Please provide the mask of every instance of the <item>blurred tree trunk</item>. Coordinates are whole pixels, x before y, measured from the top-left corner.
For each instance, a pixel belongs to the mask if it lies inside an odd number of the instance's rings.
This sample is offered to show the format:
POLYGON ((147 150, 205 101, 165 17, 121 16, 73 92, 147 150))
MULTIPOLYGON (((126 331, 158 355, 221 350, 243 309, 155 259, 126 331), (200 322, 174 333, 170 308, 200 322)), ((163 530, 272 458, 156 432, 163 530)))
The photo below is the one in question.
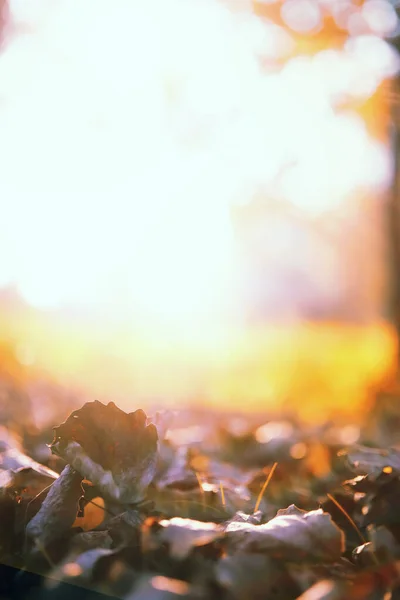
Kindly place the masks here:
POLYGON ((391 106, 392 115, 391 124, 391 138, 393 157, 393 183, 388 202, 388 239, 389 261, 389 313, 390 319, 396 329, 397 335, 397 372, 400 373, 400 95, 400 80, 398 77, 393 83, 393 92, 391 106))

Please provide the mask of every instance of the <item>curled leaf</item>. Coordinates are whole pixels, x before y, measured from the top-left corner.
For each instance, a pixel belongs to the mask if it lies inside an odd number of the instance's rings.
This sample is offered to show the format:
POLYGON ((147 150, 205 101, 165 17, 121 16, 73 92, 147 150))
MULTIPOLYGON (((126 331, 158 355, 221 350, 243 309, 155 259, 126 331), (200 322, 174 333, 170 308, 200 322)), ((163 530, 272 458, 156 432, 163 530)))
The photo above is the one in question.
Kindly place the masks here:
POLYGON ((16 448, 8 448, 1 453, 1 469, 11 470, 26 469, 31 469, 39 474, 55 479, 58 477, 58 473, 47 467, 37 462, 16 448))
POLYGON ((98 527, 103 523, 107 516, 104 499, 101 497, 95 497, 87 502, 84 495, 80 500, 78 513, 75 521, 72 527, 80 528, 85 531, 89 531, 98 527))
POLYGON ((344 534, 334 523, 328 513, 324 513, 322 509, 306 512, 291 507, 288 514, 279 514, 267 523, 260 525, 254 525, 250 523, 232 522, 226 528, 226 535, 233 546, 247 552, 264 552, 274 557, 290 561, 319 562, 335 562, 340 558, 344 550, 344 534))
POLYGON ((145 529, 143 538, 146 549, 149 550, 154 549, 165 543, 169 544, 170 555, 177 559, 182 559, 186 557, 194 547, 203 546, 223 537, 224 533, 222 527, 212 522, 203 522, 177 517, 168 520, 164 519, 159 522, 159 527, 145 529))
POLYGON ((0 537, 4 539, 7 535, 4 531, 8 531, 9 542, 16 548, 23 545, 23 540, 26 524, 31 517, 38 511, 50 487, 54 480, 54 476, 46 475, 34 469, 28 467, 15 470, 8 470, 0 471, 0 530, 1 528, 0 537))
POLYGON ((92 482, 106 499, 123 504, 132 504, 141 502, 145 497, 147 488, 155 473, 157 457, 157 430, 153 424, 146 426, 146 414, 141 410, 127 414, 111 402, 106 406, 96 401, 87 403, 80 409, 72 413, 64 423, 54 429, 55 435, 51 448, 52 452, 60 456, 85 478, 92 482))
POLYGON ((79 499, 82 494, 82 489, 81 485, 82 479, 81 475, 75 471, 69 464, 64 469, 59 477, 51 486, 38 512, 29 522, 26 528, 27 539, 34 543, 44 546, 63 535, 66 531, 70 529, 74 522, 76 517, 79 499))
POLYGON ((58 478, 58 474, 50 472, 50 473, 38 471, 29 467, 24 467, 14 470, 0 471, 0 488, 3 493, 11 494, 17 498, 19 502, 24 501, 29 501, 33 499, 56 479, 58 478))

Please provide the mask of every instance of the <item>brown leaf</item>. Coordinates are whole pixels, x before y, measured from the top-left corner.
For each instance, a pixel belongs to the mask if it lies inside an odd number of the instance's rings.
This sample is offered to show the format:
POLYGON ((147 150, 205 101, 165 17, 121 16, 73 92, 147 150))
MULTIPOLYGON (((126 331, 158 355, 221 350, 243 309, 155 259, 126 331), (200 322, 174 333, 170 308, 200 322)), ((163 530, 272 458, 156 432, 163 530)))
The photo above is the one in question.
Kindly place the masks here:
POLYGON ((47 471, 39 471, 30 467, 24 467, 14 470, 0 471, 0 487, 2 491, 14 496, 18 499, 18 502, 29 501, 33 499, 56 479, 58 478, 58 474, 52 472, 51 470, 47 471))
POLYGON ((92 501, 88 502, 85 506, 84 511, 82 516, 77 516, 73 525, 73 527, 78 527, 86 531, 93 529, 101 525, 104 521, 106 517, 105 503, 102 497, 95 497, 92 501))
MULTIPOLYGON (((19 536, 25 532, 25 528, 28 521, 39 509, 45 498, 50 486, 54 481, 54 477, 31 468, 28 467, 15 470, 8 470, 0 471, 0 519, 2 526, 10 531, 9 537, 13 538, 9 542, 20 544, 19 536), (4 512, 8 515, 4 518, 4 512)), ((4 530, 2 536, 4 542, 4 530)))
POLYGON ((361 445, 355 445, 348 449, 339 452, 339 456, 344 457, 348 465, 355 474, 360 475, 369 475, 378 478, 385 469, 390 473, 394 471, 400 474, 400 451, 394 448, 384 449, 366 447, 361 445))
POLYGON ((47 467, 35 461, 17 448, 7 448, 1 454, 1 469, 17 471, 19 469, 31 469, 39 474, 55 479, 58 477, 58 473, 47 467))
POLYGON ((158 548, 161 544, 168 543, 171 556, 177 559, 182 559, 186 557, 194 547, 203 546, 223 537, 224 533, 222 527, 212 522, 203 522, 177 517, 161 520, 154 528, 146 526, 143 531, 143 542, 146 550, 150 550, 158 548))
POLYGON ((141 410, 127 414, 111 402, 107 406, 96 401, 87 403, 80 409, 72 413, 64 423, 54 429, 55 435, 51 448, 52 452, 62 457, 77 471, 96 486, 105 498, 119 503, 132 504, 140 502, 145 498, 147 487, 154 477, 157 457, 157 430, 153 424, 146 426, 146 414, 141 410))

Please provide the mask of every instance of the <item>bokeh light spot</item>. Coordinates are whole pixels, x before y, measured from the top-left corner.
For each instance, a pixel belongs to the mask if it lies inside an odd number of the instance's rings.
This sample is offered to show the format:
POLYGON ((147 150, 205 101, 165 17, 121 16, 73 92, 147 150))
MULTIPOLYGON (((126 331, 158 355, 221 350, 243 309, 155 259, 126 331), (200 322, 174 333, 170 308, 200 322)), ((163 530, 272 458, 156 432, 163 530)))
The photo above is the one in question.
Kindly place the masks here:
POLYGON ((350 445, 355 444, 358 440, 360 436, 360 427, 353 425, 346 425, 341 429, 340 434, 340 438, 341 442, 345 445, 350 445))
POLYGON ((318 30, 322 24, 322 15, 317 3, 310 0, 287 0, 282 4, 281 11, 281 15, 284 22, 294 31, 301 33, 309 33, 318 30))
POLYGON ((297 460, 301 459, 305 457, 307 453, 307 446, 304 442, 300 442, 295 444, 291 447, 290 452, 291 457, 297 460))
POLYGON ((185 595, 189 592, 189 587, 187 583, 181 580, 174 579, 161 576, 156 576, 151 579, 151 583, 152 587, 160 591, 176 595, 185 595))
POLYGON ((390 2, 383 0, 367 0, 362 7, 362 14, 372 32, 378 35, 385 36, 389 35, 397 29, 398 25, 398 18, 395 10, 393 6, 390 2))
POLYGON ((281 421, 283 422, 271 422, 264 425, 260 427, 256 430, 255 436, 258 442, 263 443, 267 443, 274 439, 288 439, 293 433, 293 425, 288 422, 281 421))
POLYGON ((64 565, 62 569, 64 574, 68 576, 69 577, 77 577, 82 574, 82 569, 79 564, 75 563, 68 563, 64 565))

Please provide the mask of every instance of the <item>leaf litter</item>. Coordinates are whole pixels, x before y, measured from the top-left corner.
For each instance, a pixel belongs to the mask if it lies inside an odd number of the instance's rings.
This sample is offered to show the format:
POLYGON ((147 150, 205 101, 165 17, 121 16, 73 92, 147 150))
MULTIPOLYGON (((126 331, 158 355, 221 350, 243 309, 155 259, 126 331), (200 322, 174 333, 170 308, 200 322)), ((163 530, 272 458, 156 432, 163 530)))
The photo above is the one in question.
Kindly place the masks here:
POLYGON ((4 427, 0 431, 0 598, 54 600, 76 592, 82 600, 109 597, 136 600, 167 600, 174 598, 240 600, 400 600, 400 452, 393 438, 391 447, 380 448, 361 436, 358 443, 342 448, 331 425, 309 429, 288 416, 287 421, 241 422, 241 428, 211 422, 209 416, 158 413, 150 418, 140 409, 127 414, 112 403, 105 405, 98 401, 86 403, 55 428, 50 447, 58 472, 32 459, 21 440, 14 438, 4 427))

